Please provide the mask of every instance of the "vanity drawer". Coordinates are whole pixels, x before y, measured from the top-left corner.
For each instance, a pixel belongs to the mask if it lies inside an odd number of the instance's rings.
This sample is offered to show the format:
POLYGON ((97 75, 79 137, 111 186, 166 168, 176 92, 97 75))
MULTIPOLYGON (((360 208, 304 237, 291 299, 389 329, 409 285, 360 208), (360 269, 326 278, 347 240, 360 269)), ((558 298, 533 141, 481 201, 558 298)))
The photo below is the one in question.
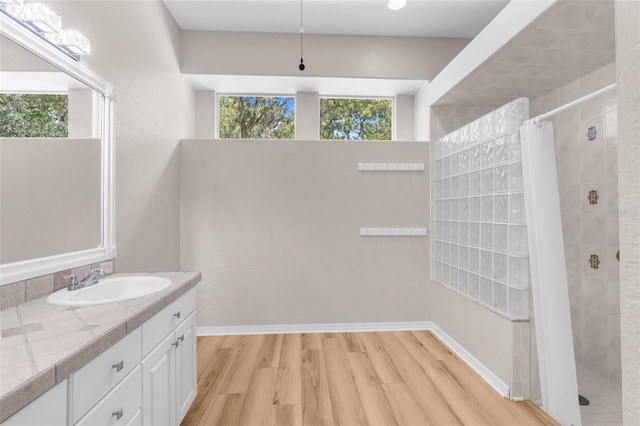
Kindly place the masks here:
POLYGON ((118 425, 139 424, 140 420, 140 411, 142 400, 141 390, 142 386, 141 368, 138 366, 123 380, 102 400, 77 423, 76 426, 97 426, 108 425, 113 426, 118 425))
POLYGON ((141 328, 139 327, 72 375, 73 390, 72 421, 75 422, 81 418, 84 414, 137 366, 141 360, 141 328))
POLYGON ((195 310, 195 289, 191 289, 142 325, 142 357, 145 357, 155 347, 172 331, 188 317, 190 313, 195 310))

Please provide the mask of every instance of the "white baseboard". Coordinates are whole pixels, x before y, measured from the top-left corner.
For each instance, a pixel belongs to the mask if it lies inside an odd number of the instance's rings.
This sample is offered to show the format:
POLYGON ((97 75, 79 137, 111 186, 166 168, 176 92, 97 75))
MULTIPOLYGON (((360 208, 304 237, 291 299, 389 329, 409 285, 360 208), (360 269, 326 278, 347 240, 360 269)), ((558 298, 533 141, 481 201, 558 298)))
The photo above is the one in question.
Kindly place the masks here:
POLYGON ((197 327, 197 335, 201 336, 218 335, 239 335, 264 334, 316 333, 349 332, 397 331, 416 330, 431 330, 435 324, 429 321, 419 321, 415 322, 386 322, 364 323, 335 323, 313 324, 295 324, 273 325, 237 326, 227 326, 197 327))
POLYGON ((506 398, 510 398, 510 387, 500 378, 450 336, 435 324, 433 324, 433 328, 430 330, 460 358, 468 365, 489 384, 502 396, 506 398))
POLYGON ((428 330, 432 332, 460 358, 466 363, 502 396, 509 399, 510 388, 505 382, 489 369, 444 331, 431 321, 418 321, 416 322, 387 322, 365 323, 344 323, 310 324, 259 325, 251 326, 211 326, 197 327, 197 336, 230 335, 275 334, 306 333, 358 332, 391 331, 428 330))

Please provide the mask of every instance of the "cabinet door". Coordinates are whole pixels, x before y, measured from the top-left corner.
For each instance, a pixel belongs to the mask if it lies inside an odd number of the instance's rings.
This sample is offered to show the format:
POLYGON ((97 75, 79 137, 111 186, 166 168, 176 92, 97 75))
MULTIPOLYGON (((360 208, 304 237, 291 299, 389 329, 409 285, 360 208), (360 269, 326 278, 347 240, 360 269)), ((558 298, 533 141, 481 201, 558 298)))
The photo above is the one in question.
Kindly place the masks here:
POLYGON ((175 387, 175 334, 171 333, 142 361, 143 375, 143 412, 142 421, 144 425, 156 426, 175 425, 176 418, 175 387))
POLYGON ((60 383, 42 395, 2 423, 2 426, 40 426, 44 425, 59 426, 64 426, 67 422, 67 379, 60 383))
POLYGON ((176 391, 177 413, 177 425, 181 422, 195 398, 197 389, 196 341, 196 330, 195 313, 191 313, 185 320, 175 331, 176 339, 181 342, 176 348, 176 391))
POLYGON ((126 425, 127 426, 141 426, 142 424, 142 411, 140 408, 134 415, 131 419, 126 425))

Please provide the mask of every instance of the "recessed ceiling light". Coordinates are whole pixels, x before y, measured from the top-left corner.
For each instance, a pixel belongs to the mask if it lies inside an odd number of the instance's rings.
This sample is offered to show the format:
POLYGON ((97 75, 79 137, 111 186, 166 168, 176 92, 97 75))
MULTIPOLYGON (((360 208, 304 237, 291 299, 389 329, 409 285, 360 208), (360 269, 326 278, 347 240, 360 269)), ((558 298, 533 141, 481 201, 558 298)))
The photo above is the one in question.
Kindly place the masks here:
POLYGON ((388 5, 389 9, 393 10, 397 10, 401 9, 406 6, 407 0, 388 0, 388 5))

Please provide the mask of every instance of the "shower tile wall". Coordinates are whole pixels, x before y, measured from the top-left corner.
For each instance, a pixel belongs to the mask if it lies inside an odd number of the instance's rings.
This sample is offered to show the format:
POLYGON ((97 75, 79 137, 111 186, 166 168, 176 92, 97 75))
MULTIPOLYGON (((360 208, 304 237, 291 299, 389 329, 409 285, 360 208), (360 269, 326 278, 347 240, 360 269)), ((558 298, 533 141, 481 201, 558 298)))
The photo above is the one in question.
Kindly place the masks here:
POLYGON ((435 184, 436 199, 435 248, 435 277, 437 281, 494 310, 514 319, 528 319, 528 257, 524 207, 520 135, 520 126, 528 117, 528 99, 518 99, 441 138, 436 145, 435 184))
MULTIPOLYGON (((577 363, 615 383, 621 383, 619 267, 616 256, 619 246, 618 223, 618 185, 616 136, 617 132, 617 106, 615 92, 611 92, 553 117, 561 208, 575 353, 577 363), (597 269, 591 268, 589 260, 592 254, 597 254, 600 263, 597 269), (598 193, 597 204, 589 204, 588 195, 593 189, 598 193), (587 134, 590 128, 595 128, 595 138, 590 141, 587 134)), ((610 65, 563 88, 556 94, 563 98, 542 107, 540 99, 533 102, 530 109, 544 111, 581 96, 615 81, 615 68, 610 65)))

